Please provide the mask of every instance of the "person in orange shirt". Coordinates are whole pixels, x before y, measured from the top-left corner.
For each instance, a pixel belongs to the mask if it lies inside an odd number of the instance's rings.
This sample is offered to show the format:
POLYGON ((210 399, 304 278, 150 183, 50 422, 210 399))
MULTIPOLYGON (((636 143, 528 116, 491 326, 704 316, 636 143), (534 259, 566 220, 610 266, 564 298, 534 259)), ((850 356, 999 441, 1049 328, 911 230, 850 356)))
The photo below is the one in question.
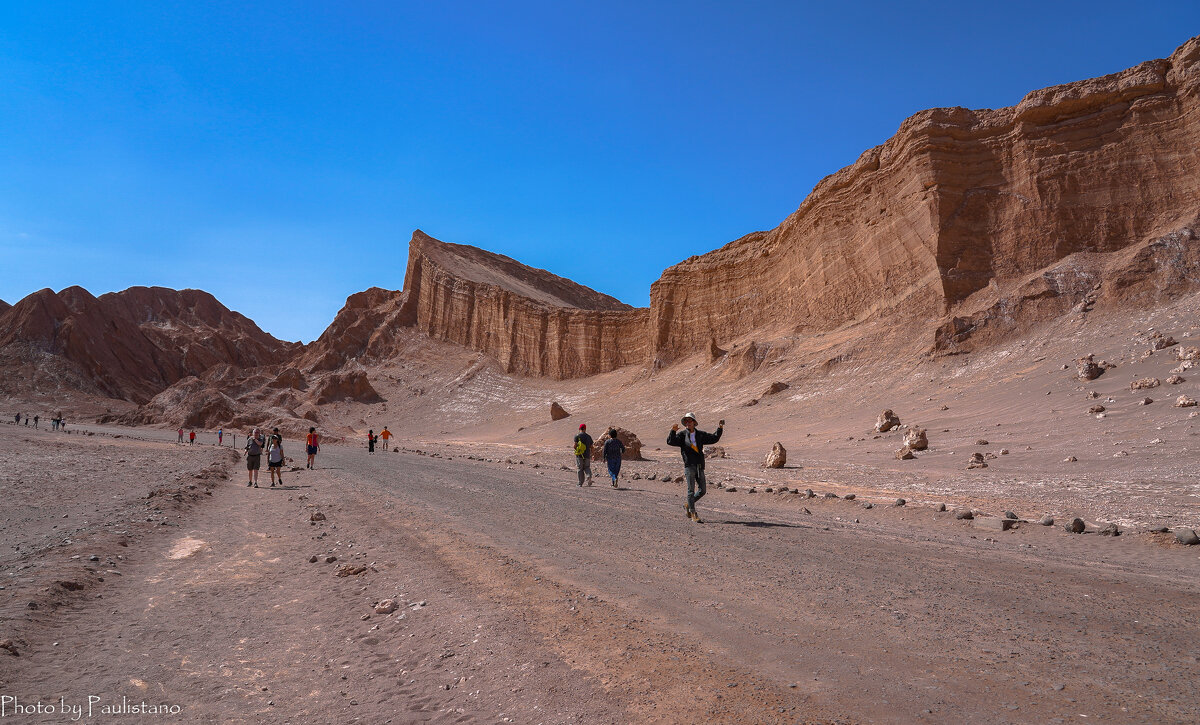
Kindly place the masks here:
POLYGON ((306 445, 307 461, 306 468, 311 469, 315 469, 315 456, 319 450, 319 436, 315 431, 315 427, 310 427, 306 440, 306 445))
POLYGON ((384 452, 388 452, 388 447, 389 441, 392 436, 386 425, 381 432, 380 436, 383 440, 383 448, 384 452))

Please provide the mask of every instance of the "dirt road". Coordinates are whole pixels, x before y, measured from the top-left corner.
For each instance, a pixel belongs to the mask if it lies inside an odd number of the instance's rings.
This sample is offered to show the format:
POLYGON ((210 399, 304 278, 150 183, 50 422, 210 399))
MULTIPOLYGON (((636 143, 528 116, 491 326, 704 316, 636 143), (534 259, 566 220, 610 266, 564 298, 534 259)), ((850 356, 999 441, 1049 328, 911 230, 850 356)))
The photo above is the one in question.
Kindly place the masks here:
MULTIPOLYGON (((705 524, 685 520, 680 485, 640 480, 578 488, 573 473, 550 467, 326 447, 315 471, 288 471, 286 489, 250 489, 228 451, 201 452, 128 435, 102 443, 105 454, 124 461, 111 469, 93 467, 99 438, 54 439, 55 470, 73 473, 72 493, 92 492, 99 518, 62 540, 46 535, 50 511, 23 509, 30 526, 5 526, 0 639, 11 639, 20 656, 0 656, 0 693, 26 703, 155 703, 180 712, 156 717, 181 722, 1052 722, 1193 722, 1199 719, 1200 565, 1196 551, 1150 536, 1098 537, 1027 524, 1003 533, 923 507, 863 507, 854 501, 712 491, 699 505, 705 524), (128 471, 181 457, 195 470, 229 470, 208 494, 165 506, 144 494, 165 484, 128 471), (375 604, 394 598, 397 611, 376 614, 375 604), (103 505, 119 493, 129 496, 124 508, 103 505), (61 580, 81 585, 62 592, 61 580)), ((34 477, 47 452, 41 437, 0 427, 6 469, 34 477)), ((24 715, 12 722, 67 721, 59 715, 24 715)), ((183 472, 166 486, 187 492, 183 472)))

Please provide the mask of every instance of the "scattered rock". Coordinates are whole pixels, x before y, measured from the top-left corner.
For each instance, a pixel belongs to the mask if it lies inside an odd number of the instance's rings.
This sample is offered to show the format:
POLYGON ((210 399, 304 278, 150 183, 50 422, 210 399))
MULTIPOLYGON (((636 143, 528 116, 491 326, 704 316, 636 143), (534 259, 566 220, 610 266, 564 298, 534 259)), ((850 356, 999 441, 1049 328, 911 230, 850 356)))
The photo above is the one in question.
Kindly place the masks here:
POLYGON ((970 469, 985 468, 989 466, 985 461, 983 453, 978 452, 974 452, 966 467, 969 471, 970 469))
POLYGON ((1145 397, 1138 401, 1138 405, 1149 405, 1153 403, 1153 399, 1149 397, 1145 397))
POLYGON ((814 491, 810 488, 804 491, 804 495, 806 498, 810 498, 810 499, 815 497, 815 495, 814 491))
POLYGON ((984 439, 978 439, 975 444, 979 446, 986 446, 990 444, 988 440, 984 439))
POLYGON ((1158 387, 1162 383, 1157 377, 1146 377, 1133 381, 1130 385, 1130 390, 1133 391, 1158 387))
POLYGON ((790 386, 786 383, 776 381, 772 383, 761 395, 760 397, 764 397, 776 394, 785 390, 789 389, 790 386))
POLYGON ((831 492, 827 492, 824 494, 824 498, 829 499, 835 499, 839 497, 835 494, 831 492))
POLYGON ((1074 456, 1069 456, 1063 460, 1065 461, 1063 462, 1077 462, 1078 459, 1074 456))
POLYGON ((1011 511, 1005 511, 1005 518, 1013 520, 1019 520, 1018 516, 1015 512, 1011 511))
POLYGON ((1091 400, 1099 398, 1098 392, 1094 390, 1088 392, 1085 396, 1085 398, 1091 400))
POLYGON ((905 446, 915 451, 926 450, 928 447, 928 442, 926 430, 921 427, 914 426, 907 431, 904 436, 902 441, 905 446))
POLYGON ((907 446, 905 446, 895 452, 895 458, 899 460, 910 460, 915 458, 912 449, 907 446))
POLYGON ((1178 408, 1193 407, 1197 407, 1197 400, 1186 395, 1180 395, 1173 406, 1178 408))
POLYGON ((326 521, 326 516, 320 512, 316 512, 310 515, 310 521, 313 522, 326 521))
POLYGON ((942 405, 940 408, 941 411, 948 411, 949 409, 950 408, 946 405, 942 405))
POLYGON ((844 500, 850 501, 855 500, 856 496, 856 494, 850 493, 852 494, 847 494, 844 496, 844 500))
POLYGON ((729 486, 725 489, 730 492, 735 492, 738 490, 736 486, 729 486))
POLYGON ((971 509, 960 509, 955 514, 955 518, 959 520, 974 520, 974 514, 971 509))
POLYGON ((324 560, 325 563, 333 563, 337 561, 338 557, 334 555, 327 555, 324 560))
POLYGON ((862 504, 862 508, 867 509, 871 509, 873 508, 873 504, 869 502, 865 502, 862 504))
POLYGON ((1113 454, 1113 457, 1117 458, 1121 458, 1126 457, 1129 455, 1127 451, 1121 450, 1113 454))
POLYGON ((898 507, 902 507, 906 505, 907 501, 903 498, 897 498, 894 505, 898 507))
POLYGON ((1091 406, 1088 410, 1089 414, 1093 414, 1093 415, 1105 412, 1107 408, 1103 405, 1098 404, 1091 406))
POLYGON ((999 451, 999 455, 1003 456, 1005 455, 1009 455, 1010 451, 1006 448, 1004 448, 999 451))
POLYGON ((1076 534, 1082 534, 1086 528, 1085 522, 1080 518, 1077 517, 1072 519, 1069 523, 1064 526, 1065 529, 1070 532, 1076 534))
POLYGON ((1200 361, 1200 348, 1192 346, 1178 348, 1176 352, 1177 359, 1181 361, 1189 361, 1193 362, 1200 361))
POLYGON ((7 651, 11 656, 19 656, 19 652, 14 642, 10 639, 0 640, 0 649, 7 651))
POLYGON ((944 503, 938 503, 933 509, 937 512, 944 512, 946 511, 946 507, 944 503))
POLYGON ((1054 525, 1055 521, 1054 517, 1049 514, 1045 515, 1039 520, 1039 524, 1043 526, 1049 527, 1054 525))
POLYGON ((1200 539, 1194 529, 1180 527, 1174 530, 1176 539, 1180 544, 1190 546, 1200 544, 1200 539))
POLYGON ((776 442, 764 460, 763 466, 767 468, 783 468, 786 462, 786 451, 780 442, 776 442))
POLYGON ((705 457, 724 459, 728 457, 726 451, 723 447, 717 446, 710 446, 705 449, 705 457))
POLYGON ((309 563, 314 563, 318 562, 319 558, 315 555, 311 555, 309 559, 309 563))
POLYGON ((1099 529, 1098 533, 1102 536, 1111 536, 1115 537, 1120 535, 1121 531, 1117 524, 1113 523, 1108 523, 1099 529))
POLYGON ((383 600, 376 605, 374 610, 376 614, 386 615, 395 612, 399 607, 397 602, 393 599, 388 598, 383 600))
POLYGON ((1093 380, 1103 374, 1104 368, 1095 362, 1093 354, 1089 354, 1076 360, 1077 376, 1079 380, 1086 381, 1093 380))
POLYGON ((344 577, 355 576, 365 572, 368 568, 366 566, 356 565, 344 564, 335 571, 335 575, 338 577, 344 577))
POLYGON ((885 409, 879 415, 875 427, 875 431, 881 433, 889 431, 899 426, 901 421, 897 415, 890 409, 885 409))
POLYGON ((550 413, 552 421, 560 420, 569 417, 570 413, 563 408, 558 402, 552 402, 550 406, 550 413))
POLYGON ((1187 381, 1181 375, 1173 375, 1168 377, 1166 381, 1169 385, 1174 385, 1180 384, 1187 381))

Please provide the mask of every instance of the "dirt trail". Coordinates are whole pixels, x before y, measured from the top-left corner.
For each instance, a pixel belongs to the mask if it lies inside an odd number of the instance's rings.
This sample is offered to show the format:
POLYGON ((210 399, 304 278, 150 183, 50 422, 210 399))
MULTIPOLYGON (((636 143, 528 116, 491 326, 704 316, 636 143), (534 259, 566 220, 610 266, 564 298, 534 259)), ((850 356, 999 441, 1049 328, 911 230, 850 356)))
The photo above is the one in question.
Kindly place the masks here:
MULTIPOLYGON (((996 533, 926 508, 865 508, 845 500, 797 500, 712 491, 700 504, 706 524, 686 521, 677 485, 637 480, 619 489, 575 487, 572 472, 327 446, 315 471, 288 471, 286 490, 248 489, 228 453, 125 437, 104 440, 104 451, 127 462, 104 473, 89 466, 96 439, 57 440, 57 468, 78 474, 73 494, 104 502, 123 491, 128 503, 102 510, 84 550, 58 543, 11 554, 18 528, 4 528, 6 591, 0 591, 0 639, 12 639, 21 656, 0 655, 0 691, 23 702, 143 701, 181 707, 178 722, 1048 722, 1053 721, 1182 722, 1200 719, 1200 688, 1192 674, 1200 658, 1200 567, 1195 552, 1148 537, 1104 538, 1027 525, 996 533), (162 482, 127 476, 127 467, 167 462, 204 471, 225 463, 232 478, 147 518, 140 498, 162 482), (85 578, 86 589, 48 594, 56 579, 85 578), (101 561, 90 574, 77 571, 93 548, 101 561), (392 597, 399 609, 375 614, 374 604, 392 597), (347 577, 334 575, 342 565, 365 568, 347 577)), ((0 429, 0 438, 17 463, 41 455, 32 437, 0 429)))

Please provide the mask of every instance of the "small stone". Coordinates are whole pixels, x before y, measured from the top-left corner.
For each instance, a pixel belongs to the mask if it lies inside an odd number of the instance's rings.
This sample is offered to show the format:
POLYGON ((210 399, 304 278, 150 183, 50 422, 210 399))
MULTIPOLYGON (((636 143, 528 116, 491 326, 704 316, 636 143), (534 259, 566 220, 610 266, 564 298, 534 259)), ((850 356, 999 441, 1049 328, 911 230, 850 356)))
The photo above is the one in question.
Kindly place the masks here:
POLYGON ((1113 454, 1113 457, 1118 458, 1122 457, 1126 457, 1129 455, 1127 451, 1121 450, 1113 454))
POLYGON ((315 555, 311 555, 308 561, 311 563, 315 563, 318 562, 318 557, 315 555))
POLYGON ((905 446, 896 451, 894 455, 897 460, 911 460, 915 458, 912 449, 907 446, 905 446))
POLYGON ((1200 537, 1198 537, 1196 531, 1190 528, 1183 528, 1181 527, 1174 530, 1176 539, 1180 544, 1190 546, 1200 544, 1200 537))
POLYGON ((855 500, 856 496, 857 495, 852 493, 844 496, 844 500, 850 501, 855 500))
POLYGON ((938 512, 945 512, 946 510, 946 505, 943 503, 938 503, 935 507, 935 511, 938 512))
POLYGON ((752 494, 758 493, 757 492, 757 488, 753 486, 749 489, 748 489, 747 493, 752 494))
POLYGON ((1197 407, 1197 400, 1187 395, 1180 395, 1175 402, 1174 407, 1180 408, 1197 407))
POLYGON ((1000 456, 1001 455, 1009 455, 1010 452, 1009 449, 1004 448, 999 451, 1000 456))
POLYGON ((829 499, 835 499, 839 497, 835 494, 831 492, 827 492, 824 494, 824 498, 829 499))
POLYGON ((552 421, 560 420, 569 417, 570 413, 565 410, 558 402, 552 402, 550 406, 550 413, 552 421))
POLYGON ((811 488, 805 490, 804 494, 806 498, 814 498, 815 494, 811 488))
POLYGON ((1106 412, 1106 406, 1098 404, 1092 406, 1088 409, 1088 413, 1094 415, 1106 412))
POLYGON ((1013 520, 1018 520, 1019 518, 1015 512, 1011 511, 1005 511, 1005 518, 1013 520))
POLYGON ((862 508, 867 509, 869 509, 868 510, 873 508, 873 504, 869 502, 865 502, 862 504, 862 508))
POLYGON ((736 486, 728 486, 725 490, 729 491, 730 492, 737 492, 737 489, 738 490, 736 486))
POLYGON ((1097 532, 1102 536, 1111 536, 1115 537, 1120 535, 1121 531, 1117 524, 1113 523, 1107 523, 1097 532))
POLYGON ((976 445, 981 446, 985 446, 989 445, 989 441, 985 439, 979 439, 976 441, 976 445))
POLYGON ((1064 528, 1071 533, 1082 534, 1086 528, 1085 522, 1080 518, 1076 517, 1071 520, 1064 528))
POLYGON ((974 512, 970 509, 963 509, 956 511, 955 518, 959 520, 974 520, 974 512))
POLYGON ((329 555, 324 558, 325 563, 332 563, 337 561, 338 557, 333 555, 329 555))
POLYGON ((399 607, 397 602, 393 599, 388 598, 383 600, 376 605, 374 610, 376 614, 386 615, 396 611, 399 607))
POLYGON ((1155 377, 1146 377, 1133 381, 1130 385, 1130 390, 1133 391, 1147 389, 1158 387, 1161 383, 1159 379, 1155 377))
POLYGON ((1064 462, 1077 462, 1078 459, 1074 456, 1072 455, 1064 459, 1064 462))
POLYGON ((1166 382, 1172 385, 1176 385, 1185 382, 1185 378, 1178 375, 1173 375, 1168 377, 1166 382))
POLYGON ((906 505, 907 501, 903 498, 897 498, 894 505, 898 507, 902 507, 906 505))
POLYGON ((1148 397, 1144 397, 1138 401, 1138 405, 1149 405, 1154 402, 1152 398, 1148 397))
POLYGON ((774 492, 774 488, 772 487, 765 487, 764 490, 765 493, 772 493, 774 492))
POLYGON ((1044 515, 1039 521, 1040 525, 1048 527, 1054 525, 1055 521, 1054 517, 1050 515, 1044 515))
POLYGON ((320 512, 316 512, 310 515, 310 521, 314 522, 325 521, 327 516, 320 512))

